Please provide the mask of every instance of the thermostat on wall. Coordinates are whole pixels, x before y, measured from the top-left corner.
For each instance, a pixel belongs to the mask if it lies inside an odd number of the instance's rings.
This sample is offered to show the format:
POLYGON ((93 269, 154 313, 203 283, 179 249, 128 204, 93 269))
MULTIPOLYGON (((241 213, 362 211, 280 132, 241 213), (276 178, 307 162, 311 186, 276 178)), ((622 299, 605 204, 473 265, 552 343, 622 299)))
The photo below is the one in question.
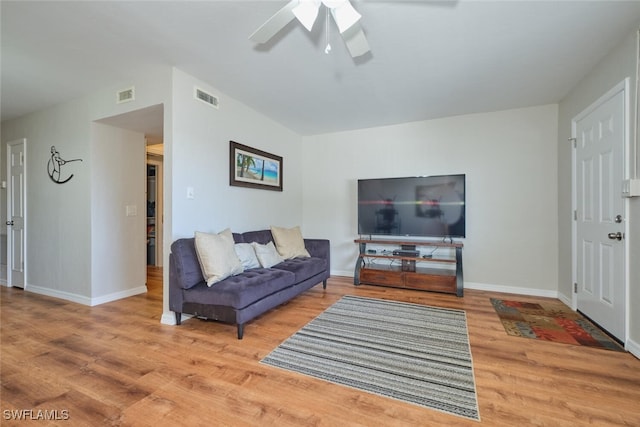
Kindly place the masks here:
POLYGON ((623 181, 622 190, 622 197, 636 197, 640 196, 640 179, 628 179, 623 181))

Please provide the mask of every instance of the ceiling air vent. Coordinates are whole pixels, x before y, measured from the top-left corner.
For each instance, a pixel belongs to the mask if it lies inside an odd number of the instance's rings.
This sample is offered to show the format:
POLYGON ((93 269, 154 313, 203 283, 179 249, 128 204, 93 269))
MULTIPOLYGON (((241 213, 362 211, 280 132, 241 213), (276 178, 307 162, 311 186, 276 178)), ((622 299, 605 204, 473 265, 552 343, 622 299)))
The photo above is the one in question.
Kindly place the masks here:
POLYGON ((219 101, 217 97, 208 93, 197 87, 195 87, 195 93, 194 91, 195 98, 203 102, 207 103, 207 104, 216 108, 219 108, 219 101))
POLYGON ((132 101, 135 99, 135 89, 134 87, 130 87, 130 88, 122 90, 117 92, 117 97, 116 99, 118 104, 121 103, 132 101))

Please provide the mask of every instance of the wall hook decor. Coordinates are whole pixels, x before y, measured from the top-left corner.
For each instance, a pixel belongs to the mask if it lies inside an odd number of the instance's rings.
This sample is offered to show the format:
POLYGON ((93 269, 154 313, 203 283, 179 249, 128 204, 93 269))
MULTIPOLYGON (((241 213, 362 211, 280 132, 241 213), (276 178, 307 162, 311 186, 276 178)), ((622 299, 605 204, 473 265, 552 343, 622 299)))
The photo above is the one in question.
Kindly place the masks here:
POLYGON ((48 174, 52 181, 58 184, 62 184, 67 182, 73 178, 73 174, 70 175, 65 179, 62 178, 62 166, 66 165, 66 164, 71 162, 82 161, 82 159, 63 160, 60 155, 55 146, 51 146, 51 156, 48 162, 47 169, 48 174))

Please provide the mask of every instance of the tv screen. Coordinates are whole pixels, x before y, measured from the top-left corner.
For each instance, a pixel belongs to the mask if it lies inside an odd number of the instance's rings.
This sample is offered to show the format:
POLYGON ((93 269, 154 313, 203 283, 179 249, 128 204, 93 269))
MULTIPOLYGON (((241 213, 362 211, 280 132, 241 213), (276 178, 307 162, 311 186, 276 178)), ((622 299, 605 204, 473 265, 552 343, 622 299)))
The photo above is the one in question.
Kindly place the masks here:
POLYGON ((371 179, 358 180, 358 234, 363 235, 384 235, 452 238, 457 237, 465 237, 465 174, 451 175, 371 179))

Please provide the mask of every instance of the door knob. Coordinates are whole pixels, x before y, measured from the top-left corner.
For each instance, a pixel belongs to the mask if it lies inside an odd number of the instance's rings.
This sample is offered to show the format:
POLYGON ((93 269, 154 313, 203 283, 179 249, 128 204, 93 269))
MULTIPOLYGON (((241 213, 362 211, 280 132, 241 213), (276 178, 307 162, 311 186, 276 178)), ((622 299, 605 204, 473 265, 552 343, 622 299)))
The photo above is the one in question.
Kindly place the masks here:
POLYGON ((10 221, 6 221, 6 225, 8 226, 12 226, 14 225, 14 221, 12 220, 10 221))
POLYGON ((622 240, 623 235, 622 234, 621 232, 616 232, 618 233, 608 233, 608 238, 614 240, 622 240))

